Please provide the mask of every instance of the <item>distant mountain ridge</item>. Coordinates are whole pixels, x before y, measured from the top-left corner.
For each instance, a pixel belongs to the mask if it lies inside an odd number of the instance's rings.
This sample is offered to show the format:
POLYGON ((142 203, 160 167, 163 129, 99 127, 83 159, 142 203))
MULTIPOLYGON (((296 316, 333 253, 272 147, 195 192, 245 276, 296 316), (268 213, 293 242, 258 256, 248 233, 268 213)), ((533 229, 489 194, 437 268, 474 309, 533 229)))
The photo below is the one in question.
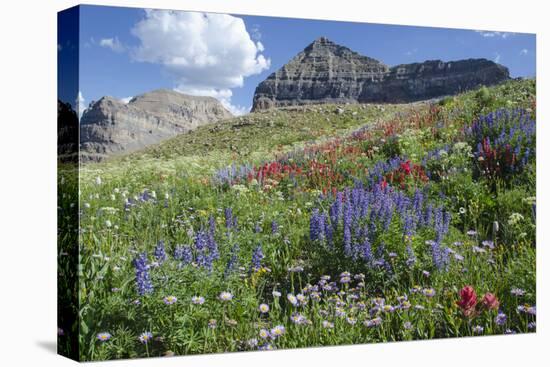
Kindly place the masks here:
POLYGON ((80 121, 80 148, 82 160, 100 160, 111 155, 134 151, 159 142, 194 129, 199 126, 232 117, 232 115, 217 99, 210 97, 188 95, 171 90, 160 89, 136 96, 126 103, 112 97, 103 97, 86 109, 80 121))
POLYGON ((509 72, 506 67, 485 59, 471 59, 447 62, 432 60, 420 63, 404 64, 390 67, 375 59, 360 54, 333 42, 321 36, 256 87, 253 99, 253 111, 286 106, 325 103, 403 103, 428 99, 441 96, 454 94, 484 85, 493 85, 509 79, 509 72))

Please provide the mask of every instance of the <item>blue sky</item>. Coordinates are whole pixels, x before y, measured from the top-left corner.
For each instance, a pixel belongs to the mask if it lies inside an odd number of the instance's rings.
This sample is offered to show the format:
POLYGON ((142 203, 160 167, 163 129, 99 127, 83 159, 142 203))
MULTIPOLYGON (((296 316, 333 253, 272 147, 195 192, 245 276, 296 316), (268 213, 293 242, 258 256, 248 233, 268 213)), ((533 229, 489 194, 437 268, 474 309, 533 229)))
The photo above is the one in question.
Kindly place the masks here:
MULTIPOLYGON (((92 6, 81 6, 80 11, 80 92, 85 105, 106 95, 123 99, 158 88, 176 89, 185 93, 213 95, 235 112, 244 113, 250 108, 255 87, 271 73, 275 71, 315 39, 321 36, 390 65, 437 59, 447 61, 468 58, 486 58, 500 63, 509 68, 512 77, 535 77, 535 35, 527 34, 358 23, 234 15, 228 16, 193 14, 186 12, 146 11, 142 9, 92 6)), ((66 51, 60 36, 59 55, 66 51)))

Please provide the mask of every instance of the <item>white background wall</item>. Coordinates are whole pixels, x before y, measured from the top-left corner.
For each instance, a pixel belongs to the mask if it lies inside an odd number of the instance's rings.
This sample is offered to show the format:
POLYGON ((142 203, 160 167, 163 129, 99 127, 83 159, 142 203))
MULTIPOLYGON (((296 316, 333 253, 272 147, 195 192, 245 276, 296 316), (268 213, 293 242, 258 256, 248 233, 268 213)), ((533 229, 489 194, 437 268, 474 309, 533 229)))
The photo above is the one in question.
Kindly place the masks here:
MULTIPOLYGON (((4 0, 0 12, 0 63, 2 76, 0 80, 0 186, 0 366, 65 366, 73 363, 55 354, 56 324, 56 12, 78 3, 64 0, 46 1, 4 0)), ((549 255, 548 197, 550 148, 548 123, 549 81, 548 77, 549 57, 549 10, 545 8, 545 1, 485 1, 457 0, 450 2, 440 1, 390 0, 371 2, 355 0, 320 1, 274 0, 120 0, 116 1, 95 1, 96 4, 224 12, 232 13, 462 28, 495 30, 537 33, 538 137, 538 224, 537 335, 466 338, 461 339, 280 351, 264 353, 260 352, 102 363, 93 365, 140 366, 182 366, 270 366, 365 365, 388 366, 400 365, 413 366, 529 366, 548 365, 550 325, 548 321, 549 255)))

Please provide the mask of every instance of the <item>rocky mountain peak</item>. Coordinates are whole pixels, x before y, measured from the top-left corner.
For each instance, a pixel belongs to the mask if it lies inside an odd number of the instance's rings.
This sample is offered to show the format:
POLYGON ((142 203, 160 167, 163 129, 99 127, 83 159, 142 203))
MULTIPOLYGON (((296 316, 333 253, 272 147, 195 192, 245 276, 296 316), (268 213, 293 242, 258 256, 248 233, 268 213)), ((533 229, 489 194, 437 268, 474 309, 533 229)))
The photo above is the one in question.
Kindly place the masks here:
POLYGON ((219 101, 212 97, 193 96, 166 89, 159 89, 136 96, 126 103, 110 96, 106 96, 91 104, 89 108, 85 111, 80 121, 81 127, 80 140, 81 156, 82 160, 100 160, 110 155, 138 150, 144 147, 192 130, 199 126, 232 117, 231 113, 225 109, 219 101))
POLYGON ((409 102, 453 94, 483 85, 491 85, 509 79, 508 68, 485 59, 473 59, 448 62, 433 60, 420 63, 406 64, 389 67, 380 61, 360 54, 344 46, 338 45, 323 36, 315 40, 283 66, 258 85, 255 91, 253 102, 253 111, 277 107, 324 103, 356 103, 377 102, 390 103, 409 102))

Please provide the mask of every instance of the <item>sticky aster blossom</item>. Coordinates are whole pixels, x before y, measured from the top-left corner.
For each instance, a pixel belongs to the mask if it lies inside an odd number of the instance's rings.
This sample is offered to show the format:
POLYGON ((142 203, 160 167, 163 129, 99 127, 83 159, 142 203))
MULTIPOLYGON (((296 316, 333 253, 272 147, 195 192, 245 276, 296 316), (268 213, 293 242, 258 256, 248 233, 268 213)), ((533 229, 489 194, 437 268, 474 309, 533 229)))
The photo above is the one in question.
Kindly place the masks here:
POLYGON ((193 296, 191 299, 192 304, 196 305, 200 305, 204 304, 205 300, 205 298, 201 296, 193 296))
POLYGON ((511 294, 517 297, 524 296, 525 294, 525 290, 518 288, 514 288, 510 290, 511 294))
POLYGON ((282 325, 278 325, 271 329, 270 335, 274 338, 277 338, 285 334, 286 330, 284 326, 282 325))
POLYGON ((225 302, 231 301, 233 299, 233 295, 230 292, 224 291, 220 293, 218 298, 222 301, 225 302))
POLYGON ((99 332, 96 337, 99 341, 104 342, 108 341, 113 336, 110 333, 106 332, 99 332))
POLYGON ((269 312, 270 308, 269 305, 265 304, 260 304, 258 308, 260 312, 264 314, 269 312))
POLYGON ((345 284, 349 283, 351 280, 352 279, 348 276, 345 276, 340 278, 340 283, 345 284))
POLYGON ((382 323, 382 319, 379 317, 378 317, 368 320, 365 321, 364 324, 366 327, 371 328, 378 326, 382 323))
POLYGON ((170 295, 163 298, 163 302, 167 305, 171 305, 175 303, 176 303, 177 299, 178 298, 172 295, 170 295))
POLYGON ((395 308, 393 306, 389 305, 384 305, 382 308, 382 310, 386 313, 391 313, 395 311, 395 308))
POLYGON ((297 297, 292 294, 287 294, 287 299, 293 306, 297 306, 299 303, 297 297))
POLYGON ((431 288, 424 288, 422 291, 423 295, 427 297, 434 297, 436 293, 435 289, 431 288))
POLYGON ((290 316, 290 320, 295 324, 302 324, 305 322, 306 318, 302 315, 298 313, 294 313, 290 316))
POLYGON ((268 343, 265 344, 259 347, 259 350, 264 351, 274 350, 275 348, 272 344, 268 343))
POLYGON ((144 332, 138 338, 141 343, 146 344, 153 338, 153 334, 150 332, 146 332, 148 331, 144 332))

